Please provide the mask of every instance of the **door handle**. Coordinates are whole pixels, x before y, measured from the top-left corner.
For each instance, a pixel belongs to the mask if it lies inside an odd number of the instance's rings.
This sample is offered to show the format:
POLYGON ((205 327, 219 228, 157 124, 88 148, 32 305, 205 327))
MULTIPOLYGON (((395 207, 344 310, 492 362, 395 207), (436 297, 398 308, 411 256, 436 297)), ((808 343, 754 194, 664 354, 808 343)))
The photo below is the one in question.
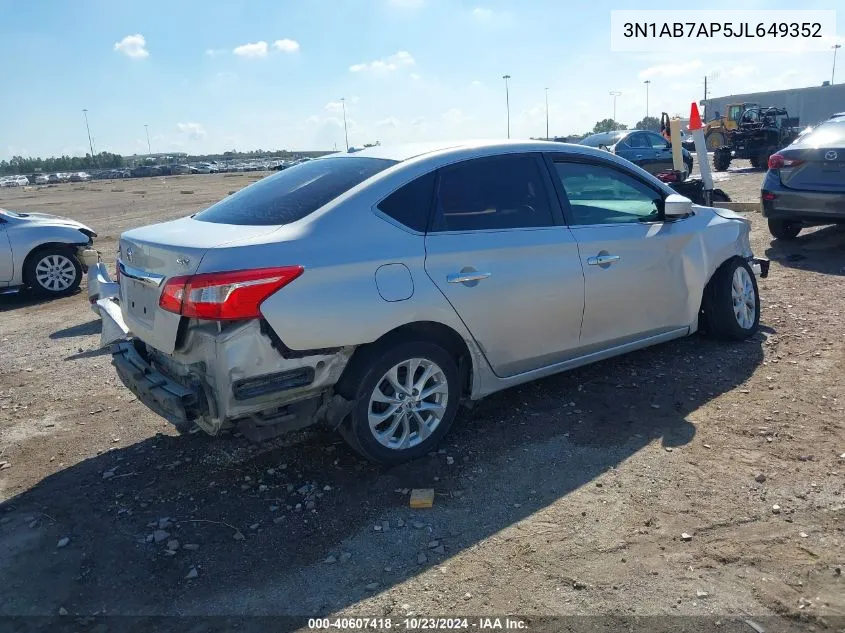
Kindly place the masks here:
POLYGON ((635 158, 643 158, 643 155, 642 154, 639 154, 635 155, 635 158))
POLYGON ((447 275, 447 283, 460 283, 477 282, 485 279, 491 276, 491 273, 487 272, 461 272, 447 275))
POLYGON ((600 255, 598 256, 588 257, 587 260, 588 265, 596 266, 608 266, 612 264, 621 260, 621 256, 617 255, 600 255))

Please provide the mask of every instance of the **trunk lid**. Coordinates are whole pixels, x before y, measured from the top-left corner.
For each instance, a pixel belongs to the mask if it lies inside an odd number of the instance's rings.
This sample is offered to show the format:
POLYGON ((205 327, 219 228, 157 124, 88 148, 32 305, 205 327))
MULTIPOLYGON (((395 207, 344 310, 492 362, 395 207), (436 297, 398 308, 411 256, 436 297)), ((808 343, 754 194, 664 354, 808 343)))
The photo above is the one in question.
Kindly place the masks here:
POLYGON ((789 167, 785 166, 778 170, 782 184, 790 189, 820 192, 845 192, 845 143, 840 147, 830 147, 785 149, 779 152, 787 161, 793 160, 804 161, 797 165, 789 167))
POLYGON ((184 219, 133 229, 121 235, 119 248, 120 272, 120 302, 124 321, 133 335, 162 352, 170 354, 175 348, 181 316, 158 308, 158 303, 164 284, 172 277, 195 274, 208 249, 247 242, 278 230, 279 226, 230 225, 198 221, 191 218, 184 219))

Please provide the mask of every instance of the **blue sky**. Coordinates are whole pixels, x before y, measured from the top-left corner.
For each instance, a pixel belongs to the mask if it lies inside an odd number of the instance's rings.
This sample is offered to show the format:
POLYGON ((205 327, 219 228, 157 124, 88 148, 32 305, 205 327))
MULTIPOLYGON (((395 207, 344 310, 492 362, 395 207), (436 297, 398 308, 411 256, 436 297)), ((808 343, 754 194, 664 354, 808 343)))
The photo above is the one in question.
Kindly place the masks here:
MULTIPOLYGON (((598 120, 612 115, 611 90, 618 90, 617 119, 632 125, 646 113, 644 79, 650 79, 649 113, 671 112, 688 116, 690 101, 702 98, 704 74, 715 74, 712 96, 758 90, 818 85, 831 75, 832 52, 756 54, 745 56, 696 52, 671 58, 660 54, 610 52, 609 40, 610 9, 660 8, 647 2, 573 2, 557 0, 333 0, 112 2, 33 1, 26 5, 0 0, 0 57, 3 61, 4 96, 0 101, 0 158, 22 155, 84 154, 88 149, 82 109, 87 107, 95 149, 127 154, 147 152, 144 125, 148 124, 153 151, 215 152, 230 149, 330 149, 344 145, 340 97, 346 98, 350 144, 472 137, 504 137, 506 125, 503 73, 510 74, 511 133, 514 138, 545 135, 544 89, 548 87, 551 135, 587 131, 598 120)), ((750 1, 742 7, 834 9, 834 3, 750 1)), ((837 83, 845 80, 845 48, 841 53, 837 83)), ((719 7, 737 7, 735 1, 709 4, 717 18, 719 7)))

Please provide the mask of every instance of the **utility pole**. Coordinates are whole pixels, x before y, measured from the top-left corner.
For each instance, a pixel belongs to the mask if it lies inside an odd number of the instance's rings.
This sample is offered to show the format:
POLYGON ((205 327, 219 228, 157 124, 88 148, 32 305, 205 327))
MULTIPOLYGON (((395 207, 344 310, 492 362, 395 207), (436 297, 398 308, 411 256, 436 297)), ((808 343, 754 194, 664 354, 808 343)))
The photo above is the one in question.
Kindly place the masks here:
POLYGON ((506 99, 507 121, 507 138, 510 139, 510 132, 509 121, 510 117, 509 104, 509 92, 508 81, 511 77, 510 75, 506 74, 501 77, 504 79, 506 92, 506 99))
POLYGON ((836 44, 831 47, 834 51, 833 64, 831 79, 831 85, 835 84, 834 83, 835 75, 836 59, 837 51, 841 48, 841 44, 836 44))
POLYGON ((87 135, 88 137, 91 154, 92 163, 96 166, 96 163, 93 146, 93 142, 91 137, 87 114, 88 110, 83 108, 82 113, 83 111, 86 127, 87 135))
POLYGON ((649 86, 651 82, 651 81, 647 79, 644 83, 646 87, 646 118, 648 118, 649 114, 649 86))
POLYGON ((144 124, 145 130, 146 132, 146 136, 148 144, 148 156, 151 155, 151 148, 149 135, 148 128, 148 124, 144 124))
POLYGON ((613 97, 613 118, 614 124, 616 121, 616 103, 617 97, 623 94, 619 91, 611 91, 610 90, 609 95, 613 97))
POLYGON ((549 115, 548 96, 548 92, 549 88, 547 86, 545 89, 545 95, 546 117, 546 140, 549 140, 549 115))
POLYGON ((348 135, 346 115, 345 106, 345 98, 341 98, 340 100, 342 104, 343 112, 344 129, 345 137, 346 150, 349 151, 348 135))

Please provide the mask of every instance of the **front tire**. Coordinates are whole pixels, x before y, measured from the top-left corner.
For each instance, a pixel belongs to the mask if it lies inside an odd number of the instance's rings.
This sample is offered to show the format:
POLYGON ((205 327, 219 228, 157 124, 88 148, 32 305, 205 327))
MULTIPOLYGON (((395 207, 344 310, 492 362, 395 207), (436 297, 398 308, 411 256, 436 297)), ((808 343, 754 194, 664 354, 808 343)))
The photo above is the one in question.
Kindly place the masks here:
POLYGON ((702 306, 705 328, 711 336, 725 340, 744 340, 755 334, 759 328, 760 306, 758 287, 754 273, 746 261, 739 258, 734 258, 724 263, 715 273, 705 289, 702 306))
POLYGON ((76 256, 67 249, 56 247, 47 247, 38 250, 27 258, 24 273, 24 277, 31 290, 39 296, 50 297, 56 297, 68 295, 76 291, 81 283, 82 275, 82 267, 76 256))
POLYGON ((343 377, 337 387, 338 394, 355 402, 354 407, 339 429, 345 440, 358 452, 371 461, 391 465, 419 458, 434 449, 446 434, 454 421, 460 399, 460 384, 458 368, 452 355, 437 344, 421 341, 413 341, 367 350, 360 359, 354 360, 348 375, 343 377))
POLYGON ((728 149, 717 149, 714 154, 713 161, 713 166, 716 171, 727 171, 731 162, 731 151, 728 149))
POLYGON ((784 220, 780 219, 768 219, 768 227, 770 232, 775 238, 785 240, 791 240, 796 238, 802 229, 801 223, 797 221, 784 220))

